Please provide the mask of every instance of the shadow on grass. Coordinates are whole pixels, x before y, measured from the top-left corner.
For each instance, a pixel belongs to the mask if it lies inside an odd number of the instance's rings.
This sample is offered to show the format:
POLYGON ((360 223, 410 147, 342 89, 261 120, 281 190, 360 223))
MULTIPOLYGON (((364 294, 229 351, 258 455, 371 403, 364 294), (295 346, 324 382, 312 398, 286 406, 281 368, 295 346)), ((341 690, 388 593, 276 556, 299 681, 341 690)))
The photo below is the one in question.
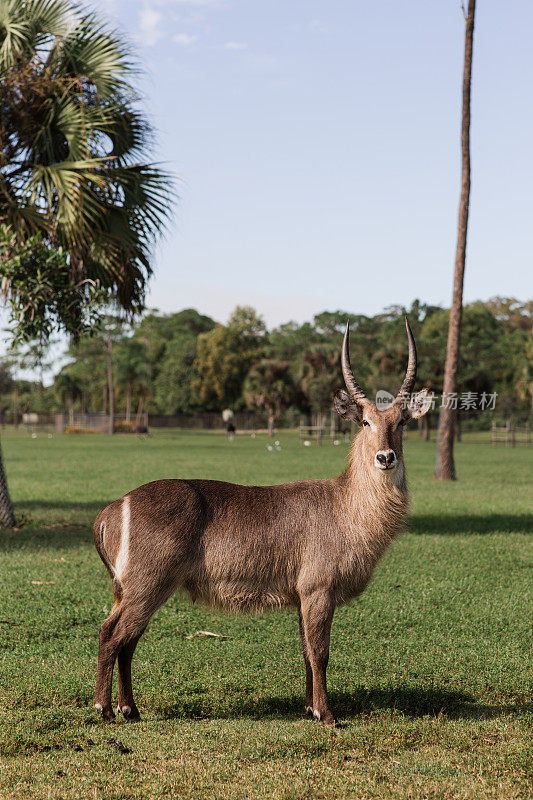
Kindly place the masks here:
POLYGON ((23 513, 38 509, 39 511, 74 510, 78 509, 85 512, 89 511, 94 513, 95 516, 101 510, 110 503, 117 498, 113 497, 87 501, 66 501, 55 499, 25 499, 16 502, 16 510, 23 513))
POLYGON ((23 550, 27 551, 38 550, 62 550, 70 548, 76 548, 80 546, 93 543, 92 529, 90 525, 85 525, 65 523, 52 523, 48 525, 27 523, 29 524, 19 529, 0 529, 0 551, 6 552, 23 550))
POLYGON ((1 528, 0 546, 4 551, 24 549, 60 549, 78 546, 83 543, 92 542, 92 525, 97 514, 113 500, 108 498, 82 502, 35 499, 17 501, 15 507, 16 521, 22 523, 20 527, 13 530, 1 528), (50 516, 50 522, 32 520, 33 511, 40 512, 40 516, 50 516), (70 512, 79 510, 79 515, 66 514, 67 518, 61 519, 61 511, 70 512))
POLYGON ((415 515, 409 518, 407 528, 409 532, 417 534, 461 534, 465 535, 472 534, 489 534, 497 532, 533 532, 533 515, 527 514, 516 515, 508 514, 497 514, 475 515, 462 514, 444 515, 415 515))
MULTIPOLYGON (((331 708, 339 719, 349 719, 382 710, 394 711, 408 717, 437 716, 442 713, 451 718, 484 719, 533 710, 533 705, 490 705, 477 703, 473 697, 461 692, 432 687, 428 688, 411 688, 359 690, 352 694, 333 692, 329 694, 331 708)), ((292 696, 284 698, 278 697, 266 698, 256 701, 248 699, 238 699, 225 711, 218 711, 208 706, 202 699, 188 700, 160 710, 161 716, 166 719, 182 718, 197 719, 230 719, 249 717, 253 719, 270 718, 283 718, 295 719, 305 717, 303 696, 292 696)))

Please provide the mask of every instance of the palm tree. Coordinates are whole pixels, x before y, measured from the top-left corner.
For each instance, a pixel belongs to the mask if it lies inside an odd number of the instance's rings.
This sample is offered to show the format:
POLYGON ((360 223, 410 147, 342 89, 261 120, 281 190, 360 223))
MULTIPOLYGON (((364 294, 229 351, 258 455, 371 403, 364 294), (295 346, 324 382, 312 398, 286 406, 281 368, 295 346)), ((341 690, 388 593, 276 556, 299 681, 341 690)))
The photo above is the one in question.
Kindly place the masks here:
POLYGON ((115 359, 118 385, 124 388, 126 399, 126 421, 130 423, 133 393, 136 389, 141 396, 146 390, 151 376, 151 371, 145 343, 138 339, 129 338, 122 341, 116 350, 115 359))
POLYGON ((145 159, 153 131, 138 107, 138 99, 129 82, 133 64, 130 51, 119 35, 92 13, 82 12, 77 4, 63 0, 0 0, 0 72, 2 79, 0 102, 0 219, 22 240, 39 231, 51 245, 60 246, 68 253, 72 278, 97 280, 126 311, 142 307, 146 282, 151 271, 149 259, 153 240, 168 218, 172 191, 169 175, 145 159))
MULTIPOLYGON (((463 297, 463 291, 470 193, 470 108, 473 43, 475 8, 475 0, 469 0, 466 24, 463 81, 463 98, 461 140, 462 144, 462 177, 460 201, 452 303, 450 314, 443 386, 443 400, 457 391, 457 375, 459 360, 463 297)), ((443 402, 440 413, 437 445, 436 478, 442 480, 455 480, 455 468, 453 451, 456 422, 456 411, 443 402)))
POLYGON ((74 427, 74 404, 76 400, 82 396, 82 389, 76 376, 69 372, 68 369, 63 369, 56 377, 54 383, 54 391, 61 403, 68 405, 69 411, 69 425, 74 427))
MULTIPOLYGON (((150 256, 154 241, 168 220, 173 192, 171 177, 148 159, 153 131, 139 108, 139 99, 131 86, 134 64, 131 51, 118 34, 96 16, 70 0, 0 0, 0 75, 3 83, 0 95, 0 224, 22 244, 38 233, 46 245, 67 255, 72 285, 91 280, 129 314, 142 308, 147 279, 151 273, 150 256)), ((14 520, 3 467, 0 459, 0 523, 13 526, 14 520)))
POLYGON ((290 362, 264 359, 251 368, 244 382, 243 393, 246 403, 250 408, 265 409, 268 415, 268 436, 273 437, 275 420, 284 409, 291 404, 293 396, 293 384, 290 372, 291 366, 290 362))
POLYGON ((337 348, 336 344, 320 343, 322 344, 313 345, 303 354, 298 372, 298 384, 309 406, 313 412, 321 412, 330 407, 335 388, 342 381, 337 348))
POLYGON ((518 370, 518 375, 516 381, 516 392, 521 399, 529 402, 531 408, 533 409, 533 334, 530 333, 528 338, 525 343, 524 353, 519 357, 518 370))

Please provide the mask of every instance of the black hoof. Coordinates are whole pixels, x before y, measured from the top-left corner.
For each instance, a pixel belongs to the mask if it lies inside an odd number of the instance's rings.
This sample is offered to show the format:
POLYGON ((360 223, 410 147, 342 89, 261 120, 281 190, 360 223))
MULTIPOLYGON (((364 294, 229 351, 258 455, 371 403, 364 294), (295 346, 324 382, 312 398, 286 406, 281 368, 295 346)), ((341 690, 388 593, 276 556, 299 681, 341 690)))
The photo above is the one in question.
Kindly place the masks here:
POLYGON ((134 704, 132 706, 126 705, 118 706, 117 711, 119 711, 127 721, 138 721, 141 719, 140 714, 137 708, 134 704))
POLYGON ((102 711, 102 719, 106 722, 115 722, 115 713, 111 707, 107 708, 103 708, 99 703, 95 703, 95 707, 97 711, 102 711))
POLYGON ((313 711, 313 715, 317 720, 321 722, 327 727, 337 729, 341 727, 341 726, 328 709, 322 716, 318 711, 313 711))

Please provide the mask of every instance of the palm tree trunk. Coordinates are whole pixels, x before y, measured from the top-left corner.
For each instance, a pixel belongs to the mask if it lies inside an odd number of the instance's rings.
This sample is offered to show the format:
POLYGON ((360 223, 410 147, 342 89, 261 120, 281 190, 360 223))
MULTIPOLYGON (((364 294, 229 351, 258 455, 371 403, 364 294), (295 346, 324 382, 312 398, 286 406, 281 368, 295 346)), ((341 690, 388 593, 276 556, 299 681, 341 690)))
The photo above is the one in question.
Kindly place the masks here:
POLYGON ((423 418, 424 422, 424 440, 426 441, 430 441, 430 414, 426 414, 423 418))
POLYGON ((131 382, 128 382, 127 388, 126 401, 126 423, 130 423, 131 419, 131 415, 132 393, 132 387, 131 382))
POLYGON ((8 488, 7 480, 3 463, 1 448, 0 449, 0 526, 7 528, 13 528, 15 524, 15 519, 13 507, 8 488))
POLYGON ((268 413, 268 436, 273 438, 274 434, 274 430, 275 414, 273 410, 269 408, 268 413))
POLYGON ((19 393, 18 384, 19 383, 15 382, 14 391, 13 407, 14 419, 14 426, 16 430, 18 427, 19 405, 19 393))
POLYGON ((111 335, 108 335, 107 348, 107 373, 108 387, 109 409, 109 422, 108 433, 113 436, 114 430, 114 390, 113 379, 112 356, 112 342, 111 335))
POLYGON ((140 395, 136 419, 137 425, 140 425, 141 421, 142 411, 143 413, 144 395, 142 394, 140 395))
POLYGON ((107 413, 107 384, 103 384, 103 394, 102 398, 103 402, 102 410, 104 415, 108 414, 107 413))
POLYGON ((456 411, 446 401, 457 389, 457 373, 459 361, 463 290, 469 209, 470 185, 470 113, 471 79, 475 9, 475 0, 469 0, 466 24, 463 84, 462 128, 461 132, 462 154, 462 170, 461 191, 458 220, 458 229, 452 303, 450 313, 443 387, 443 402, 440 413, 437 443, 437 456, 435 477, 440 480, 454 480, 456 476, 453 452, 456 411))

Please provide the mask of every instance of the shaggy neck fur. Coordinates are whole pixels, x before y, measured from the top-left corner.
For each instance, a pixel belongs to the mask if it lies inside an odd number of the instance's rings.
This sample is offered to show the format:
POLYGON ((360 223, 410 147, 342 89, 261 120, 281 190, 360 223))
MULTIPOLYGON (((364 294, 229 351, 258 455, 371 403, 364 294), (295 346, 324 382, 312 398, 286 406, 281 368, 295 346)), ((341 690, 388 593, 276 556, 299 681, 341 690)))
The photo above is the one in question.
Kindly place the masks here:
POLYGON ((357 538, 362 537, 378 558, 388 544, 400 531, 404 523, 408 508, 408 493, 402 451, 397 453, 398 465, 395 470, 387 471, 376 469, 373 463, 373 453, 368 452, 363 431, 354 438, 349 457, 349 467, 341 477, 347 512, 351 519, 351 527, 357 538))

